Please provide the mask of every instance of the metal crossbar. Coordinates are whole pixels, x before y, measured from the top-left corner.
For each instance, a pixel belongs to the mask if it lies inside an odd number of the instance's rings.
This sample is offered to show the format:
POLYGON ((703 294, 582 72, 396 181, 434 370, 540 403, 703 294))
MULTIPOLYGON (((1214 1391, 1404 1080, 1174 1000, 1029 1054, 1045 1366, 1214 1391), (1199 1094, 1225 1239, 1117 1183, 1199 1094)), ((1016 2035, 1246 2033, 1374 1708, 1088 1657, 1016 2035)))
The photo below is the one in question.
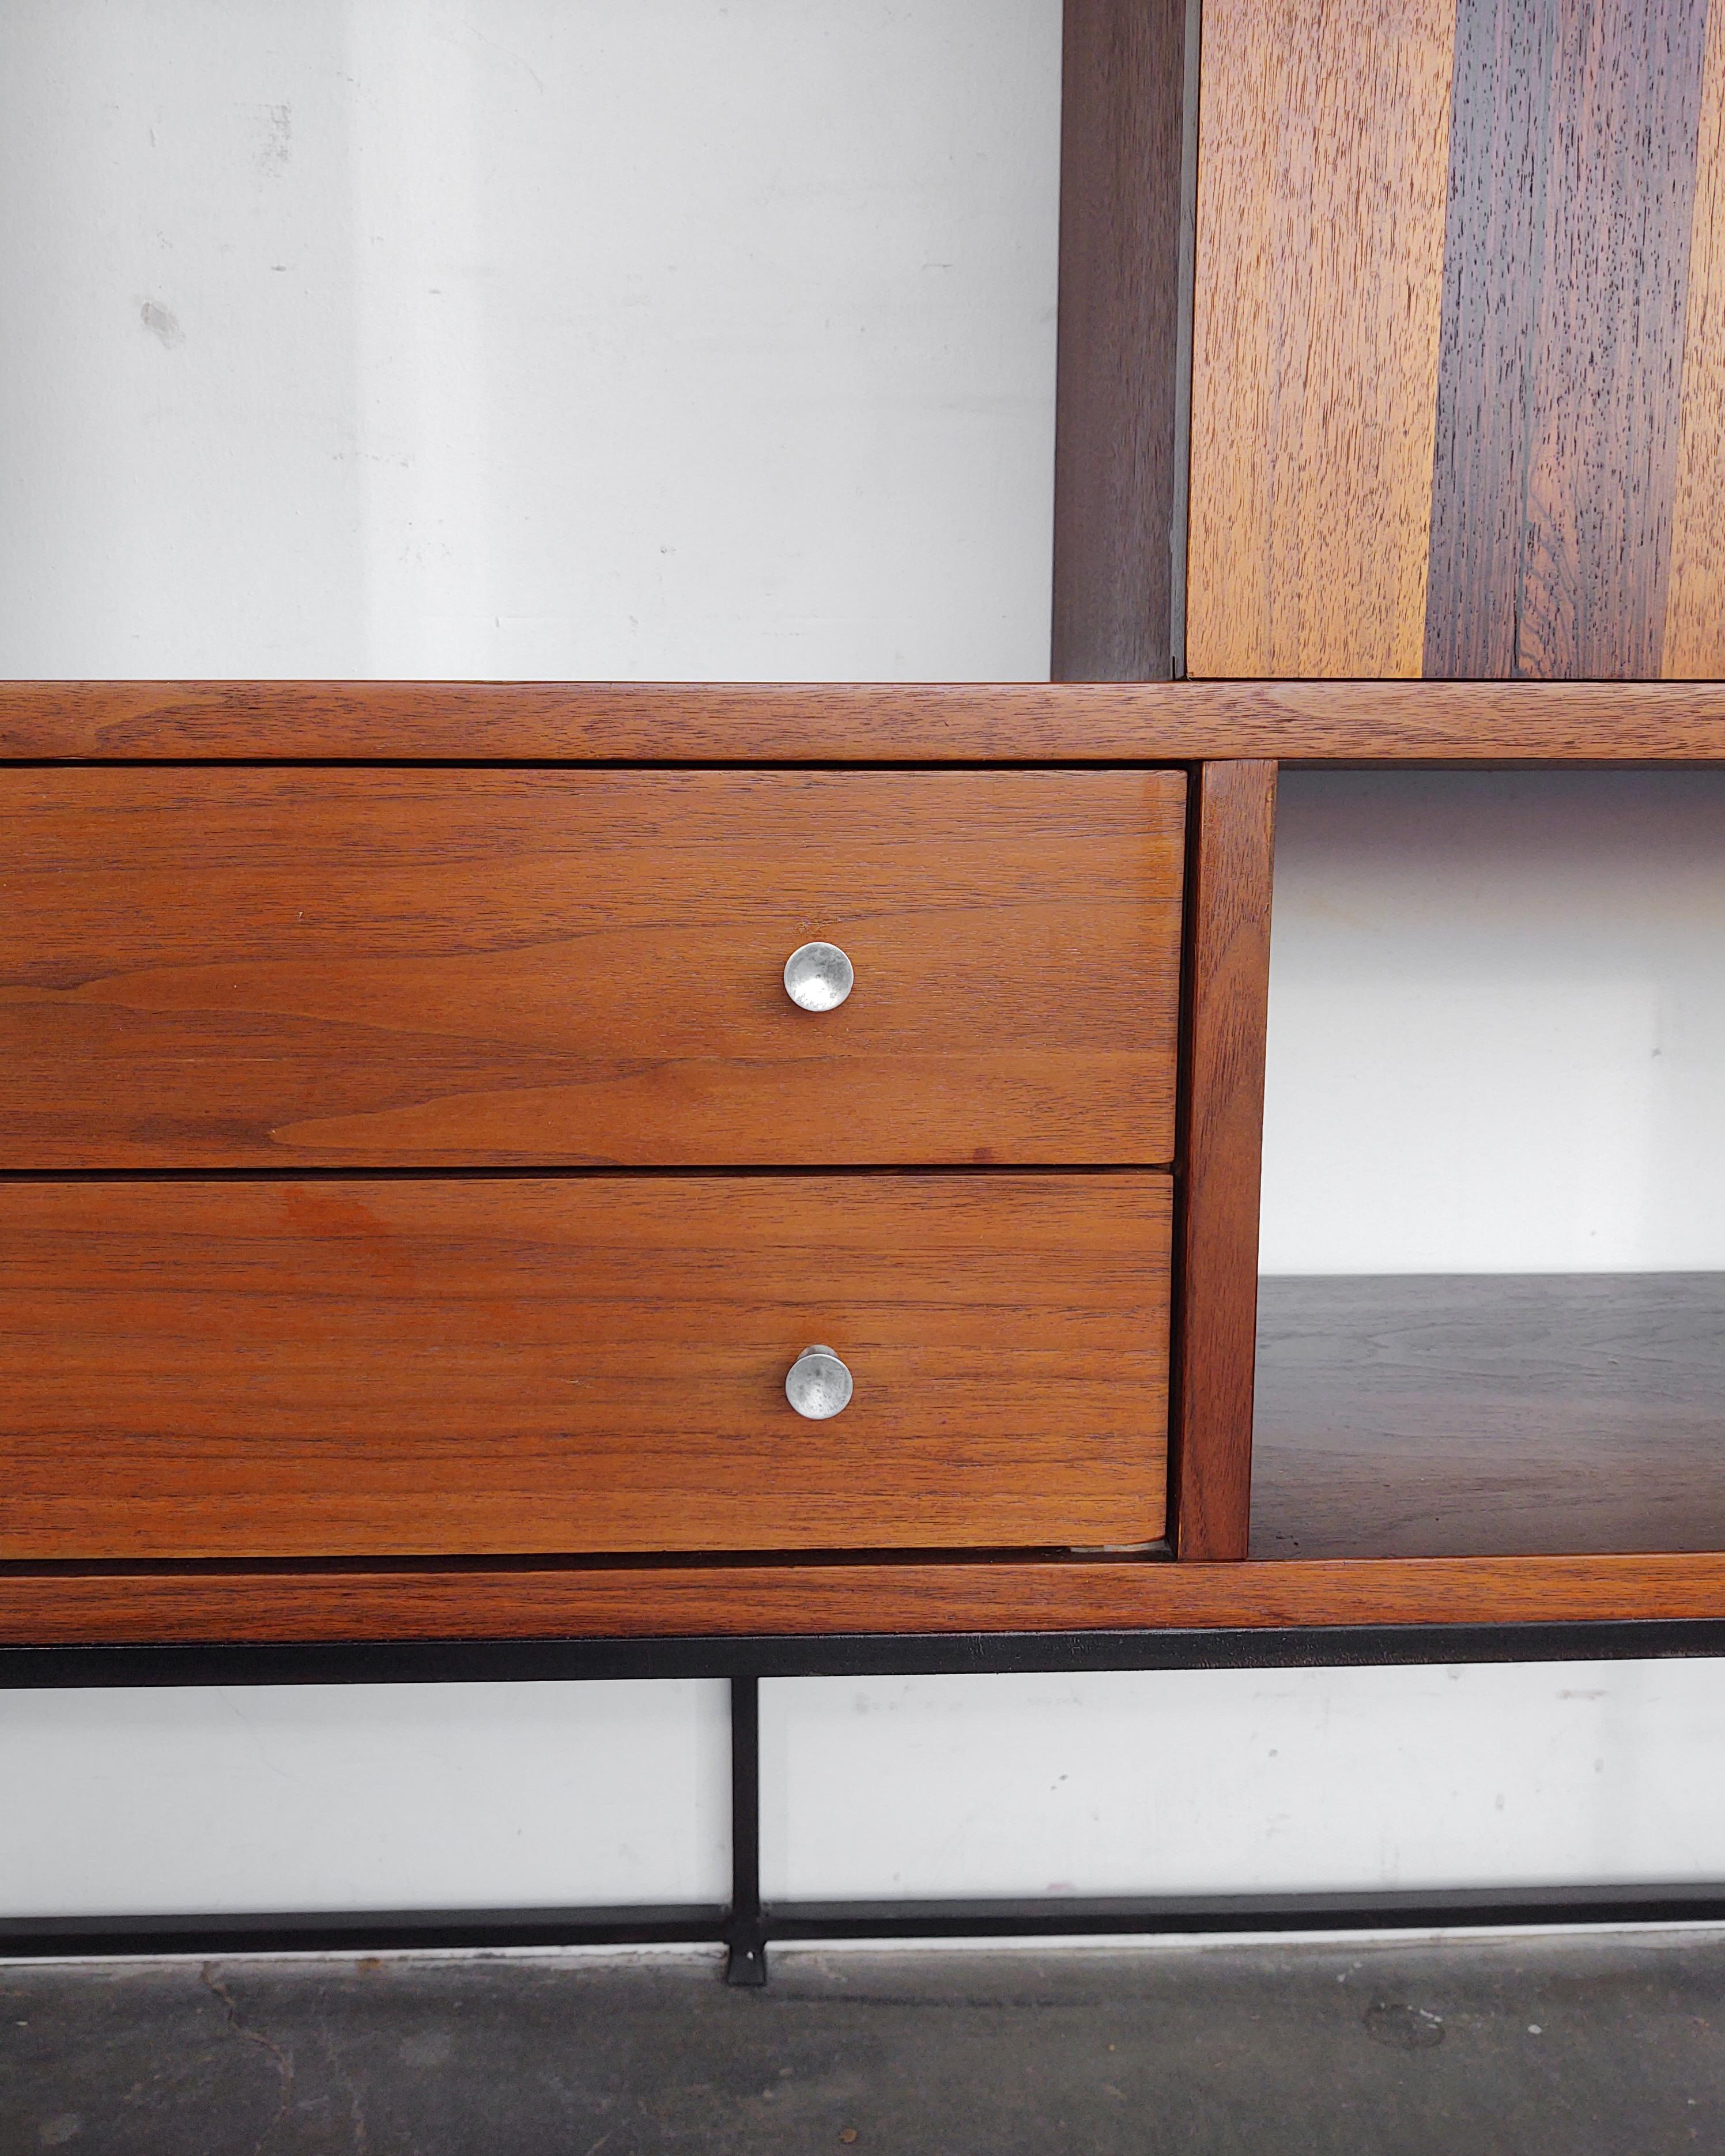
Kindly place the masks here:
POLYGON ((36 1917, 0 1920, 0 1958, 182 1954, 215 1955, 675 1943, 723 1945, 730 1984, 756 1988, 768 1982, 768 1948, 773 1941, 1146 1936, 1615 1923, 1725 1922, 1725 1882, 1235 1896, 764 1902, 761 1894, 759 1685, 763 1677, 1372 1666, 1725 1656, 1725 1620, 1634 1621, 1617 1623, 988 1635, 247 1644, 0 1648, 0 1688, 727 1678, 730 1690, 732 1889, 728 1903, 599 1908, 513 1908, 36 1917))

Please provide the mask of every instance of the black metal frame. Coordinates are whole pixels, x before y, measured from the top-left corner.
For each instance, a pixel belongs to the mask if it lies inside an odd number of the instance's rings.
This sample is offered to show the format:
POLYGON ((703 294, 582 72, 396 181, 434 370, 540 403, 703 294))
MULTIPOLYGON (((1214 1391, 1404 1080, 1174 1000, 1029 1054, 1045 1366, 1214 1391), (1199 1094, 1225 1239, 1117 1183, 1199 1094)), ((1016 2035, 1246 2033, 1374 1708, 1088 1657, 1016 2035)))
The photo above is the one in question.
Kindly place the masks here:
POLYGON ((0 1956, 193 1954, 676 1943, 724 1945, 730 1984, 763 1986, 771 1941, 1085 1937, 1725 1921, 1725 1883, 1325 1893, 764 1904, 760 1887, 759 1682, 764 1677, 1347 1666, 1725 1656, 1725 1620, 1038 1633, 118 1645, 0 1648, 0 1689, 195 1686, 223 1685, 726 1678, 730 1684, 732 1884, 728 1905, 29 1918, 0 1920, 0 1956))

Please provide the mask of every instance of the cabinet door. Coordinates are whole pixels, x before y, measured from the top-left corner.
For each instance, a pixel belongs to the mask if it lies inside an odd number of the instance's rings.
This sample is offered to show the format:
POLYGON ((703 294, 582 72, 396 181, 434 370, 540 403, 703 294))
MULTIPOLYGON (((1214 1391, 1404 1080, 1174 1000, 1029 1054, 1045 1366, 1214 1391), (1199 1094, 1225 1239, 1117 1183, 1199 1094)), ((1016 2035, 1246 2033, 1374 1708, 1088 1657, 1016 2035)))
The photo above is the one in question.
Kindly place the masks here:
POLYGON ((1578 679, 1695 678, 1725 675, 1725 7, 1683 0, 1206 0, 1201 59, 1187 662, 1192 675, 1578 679))

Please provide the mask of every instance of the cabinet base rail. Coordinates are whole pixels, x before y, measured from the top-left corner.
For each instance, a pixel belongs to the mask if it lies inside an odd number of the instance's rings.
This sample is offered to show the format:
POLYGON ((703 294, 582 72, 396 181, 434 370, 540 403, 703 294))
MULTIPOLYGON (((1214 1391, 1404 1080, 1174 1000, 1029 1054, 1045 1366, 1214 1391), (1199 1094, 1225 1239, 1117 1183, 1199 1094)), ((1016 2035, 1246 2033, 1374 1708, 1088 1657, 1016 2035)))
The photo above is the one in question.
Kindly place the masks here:
POLYGON ((759 1686, 762 1677, 1404 1665, 1725 1656, 1725 1620, 1362 1628, 1304 1630, 919 1635, 72 1647, 0 1649, 0 1689, 315 1683, 729 1679, 732 1889, 728 1904, 68 1916, 0 1919, 0 1959, 496 1950, 588 1946, 723 1945, 727 1984, 747 1989, 767 1984, 770 1943, 889 1940, 1113 1938, 1633 1924, 1725 1923, 1725 1881, 1640 1882, 1235 1895, 765 1902, 761 1896, 759 1686))
POLYGON ((1725 1924, 1725 1881, 1276 1895, 873 1900, 764 1904, 753 1910, 706 1905, 566 1908, 431 1909, 33 1918, 0 1922, 0 1961, 90 1957, 232 1957, 680 1945, 726 1947, 727 1982, 753 1988, 767 1982, 767 1948, 775 1943, 879 1941, 1150 1938, 1233 1934, 1371 1933, 1619 1925, 1725 1924))

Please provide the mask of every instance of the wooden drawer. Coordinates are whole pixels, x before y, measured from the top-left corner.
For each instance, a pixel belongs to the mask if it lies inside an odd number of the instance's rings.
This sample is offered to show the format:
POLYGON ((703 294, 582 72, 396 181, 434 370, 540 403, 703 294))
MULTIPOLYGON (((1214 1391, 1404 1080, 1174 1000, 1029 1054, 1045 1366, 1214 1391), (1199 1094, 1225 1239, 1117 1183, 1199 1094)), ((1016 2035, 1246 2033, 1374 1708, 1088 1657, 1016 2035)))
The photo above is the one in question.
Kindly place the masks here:
POLYGON ((0 1189, 0 1556, 11 1560, 1076 1545, 1149 1541, 1164 1527, 1170 1180, 1154 1172, 672 1175, 15 1182, 0 1189), (786 1402, 784 1375, 798 1351, 816 1342, 832 1346, 855 1373, 855 1398, 830 1421, 805 1421, 786 1402))
POLYGON ((1173 1152, 1184 788, 1181 773, 1137 769, 892 772, 68 767, 0 771, 7 861, 0 885, 0 1168, 488 1165, 782 1166, 972 1162, 1163 1164, 1173 1152), (796 1008, 781 978, 789 952, 815 938, 840 942, 856 968, 849 1001, 819 1015, 796 1008))

